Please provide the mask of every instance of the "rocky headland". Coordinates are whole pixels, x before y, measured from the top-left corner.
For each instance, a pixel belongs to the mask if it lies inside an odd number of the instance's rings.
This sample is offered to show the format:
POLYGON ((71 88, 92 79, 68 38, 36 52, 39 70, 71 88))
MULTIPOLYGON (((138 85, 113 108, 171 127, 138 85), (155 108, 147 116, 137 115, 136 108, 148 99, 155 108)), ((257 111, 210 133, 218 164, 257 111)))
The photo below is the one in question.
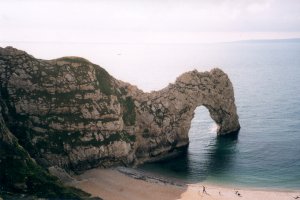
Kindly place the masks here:
POLYGON ((107 167, 115 165, 133 166, 145 162, 157 160, 176 153, 179 149, 187 147, 189 142, 188 133, 196 107, 205 106, 209 111, 211 117, 218 125, 217 135, 223 135, 235 133, 240 129, 235 103, 233 87, 227 75, 220 69, 213 69, 209 72, 190 71, 179 76, 174 83, 159 91, 145 93, 136 87, 112 77, 109 73, 99 66, 79 57, 67 57, 51 60, 45 60, 37 59, 23 51, 10 47, 0 48, 0 121, 1 125, 0 140, 1 147, 0 162, 0 180, 3 190, 26 192, 29 188, 26 174, 22 180, 11 180, 9 185, 9 172, 5 171, 8 165, 3 163, 11 157, 17 157, 20 162, 19 166, 26 165, 28 160, 48 175, 46 170, 54 166, 75 173, 95 167, 107 167), (5 147, 23 151, 22 155, 11 155, 4 152, 5 147))

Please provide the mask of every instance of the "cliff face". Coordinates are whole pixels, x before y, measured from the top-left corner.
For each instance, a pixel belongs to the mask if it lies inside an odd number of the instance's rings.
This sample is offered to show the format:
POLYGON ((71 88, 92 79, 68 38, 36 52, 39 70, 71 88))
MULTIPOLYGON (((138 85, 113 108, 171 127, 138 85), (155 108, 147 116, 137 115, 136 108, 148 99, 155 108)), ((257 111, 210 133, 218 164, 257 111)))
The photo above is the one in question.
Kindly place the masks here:
POLYGON ((55 165, 75 171, 79 171, 96 166, 109 166, 118 164, 127 165, 133 165, 165 156, 179 148, 188 145, 188 133, 195 108, 202 105, 208 109, 213 120, 219 125, 218 134, 223 135, 238 131, 240 127, 234 101, 233 87, 227 75, 219 69, 214 69, 209 72, 188 72, 177 78, 176 82, 159 91, 148 93, 144 93, 136 87, 113 78, 102 68, 82 58, 74 57, 66 57, 54 60, 41 60, 33 57, 24 52, 10 47, 0 49, 0 101, 5 124, 19 141, 19 142, 40 165, 47 167, 55 165))
POLYGON ((22 198, 31 199, 37 199, 37 197, 53 198, 78 199, 101 199, 99 198, 90 198, 88 194, 77 189, 63 186, 58 180, 57 178, 49 174, 45 169, 41 168, 22 146, 20 146, 16 137, 7 128, 1 113, 2 109, 2 105, 0 105, 0 197, 7 199, 18 199, 22 198))

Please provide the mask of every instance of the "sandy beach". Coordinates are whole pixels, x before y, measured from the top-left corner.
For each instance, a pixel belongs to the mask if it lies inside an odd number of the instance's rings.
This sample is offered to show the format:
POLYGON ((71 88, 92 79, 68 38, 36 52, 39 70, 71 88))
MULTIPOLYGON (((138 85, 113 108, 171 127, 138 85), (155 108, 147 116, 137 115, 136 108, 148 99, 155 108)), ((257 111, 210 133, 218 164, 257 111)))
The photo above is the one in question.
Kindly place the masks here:
POLYGON ((300 198, 300 191, 282 191, 260 190, 248 188, 230 188, 203 183, 195 184, 187 184, 175 181, 171 181, 158 177, 145 175, 137 171, 125 168, 119 168, 115 169, 95 169, 89 170, 82 174, 74 177, 76 180, 67 184, 81 189, 95 196, 101 197, 105 200, 234 200, 238 199, 247 200, 290 200, 300 198), (203 185, 205 188, 205 192, 203 192, 203 185))

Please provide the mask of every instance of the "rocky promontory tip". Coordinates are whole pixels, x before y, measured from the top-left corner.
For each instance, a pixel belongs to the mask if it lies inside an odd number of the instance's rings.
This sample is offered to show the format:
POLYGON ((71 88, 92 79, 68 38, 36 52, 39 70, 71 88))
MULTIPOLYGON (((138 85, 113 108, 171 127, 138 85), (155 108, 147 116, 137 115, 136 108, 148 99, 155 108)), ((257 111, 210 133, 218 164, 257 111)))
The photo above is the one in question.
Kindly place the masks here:
POLYGON ((105 167, 115 165, 134 165, 166 156, 189 143, 188 134, 196 107, 205 106, 209 111, 211 117, 218 125, 217 135, 223 135, 238 131, 240 127, 236 110, 233 87, 227 75, 221 69, 213 69, 209 72, 199 72, 195 70, 183 74, 177 78, 176 82, 161 90, 149 93, 145 93, 136 87, 129 84, 115 79, 105 70, 99 66, 79 57, 65 57, 53 60, 45 60, 37 59, 23 51, 8 47, 0 49, 0 104, 5 125, 18 140, 19 144, 43 167, 58 166, 65 169, 77 172, 90 168, 100 166, 105 167))

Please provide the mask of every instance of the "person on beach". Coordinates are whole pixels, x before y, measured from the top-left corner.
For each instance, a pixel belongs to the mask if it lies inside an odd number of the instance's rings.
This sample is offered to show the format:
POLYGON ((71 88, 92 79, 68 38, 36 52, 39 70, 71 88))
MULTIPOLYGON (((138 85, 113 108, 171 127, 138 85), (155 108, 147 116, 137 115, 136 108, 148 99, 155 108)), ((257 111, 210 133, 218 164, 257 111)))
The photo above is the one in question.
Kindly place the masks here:
POLYGON ((206 191, 205 185, 204 187, 203 185, 203 189, 202 193, 207 194, 208 194, 206 191))
POLYGON ((241 197, 241 195, 238 190, 237 192, 236 190, 235 194, 240 197, 241 197))

